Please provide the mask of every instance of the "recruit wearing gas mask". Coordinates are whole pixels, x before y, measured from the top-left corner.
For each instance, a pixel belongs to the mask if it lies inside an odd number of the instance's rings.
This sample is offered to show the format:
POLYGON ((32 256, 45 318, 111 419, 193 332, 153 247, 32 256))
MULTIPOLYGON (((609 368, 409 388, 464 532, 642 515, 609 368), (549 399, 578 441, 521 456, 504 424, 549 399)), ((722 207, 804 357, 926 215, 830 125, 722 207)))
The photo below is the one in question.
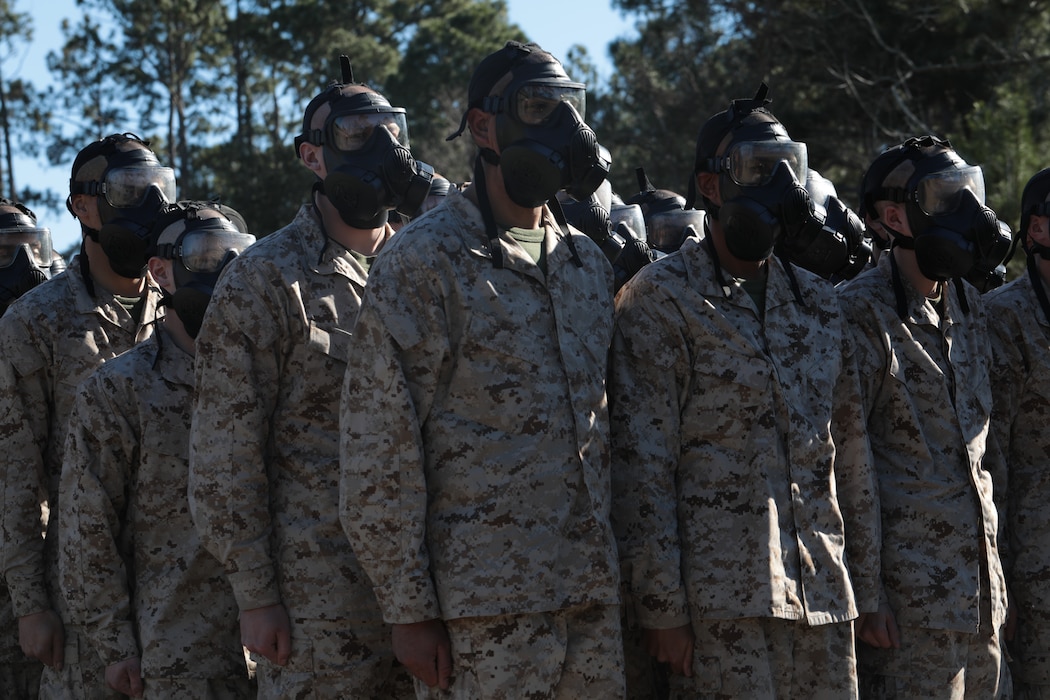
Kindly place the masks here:
POLYGON ((241 231, 233 220, 220 211, 217 204, 206 202, 180 202, 170 208, 158 220, 156 225, 157 237, 155 256, 172 262, 172 273, 175 290, 173 294, 164 289, 164 304, 171 307, 178 315, 189 335, 195 339, 202 324, 205 312, 222 269, 233 259, 256 240, 255 236, 241 231))
POLYGON ((686 208, 692 208, 696 193, 696 173, 707 172, 719 175, 720 207, 704 196, 704 206, 710 216, 720 223, 729 252, 740 260, 759 261, 770 256, 780 238, 795 232, 805 225, 812 213, 810 197, 804 186, 808 169, 808 154, 805 144, 792 141, 781 123, 766 109, 768 88, 762 83, 754 98, 734 100, 729 109, 709 119, 702 128, 698 139, 694 175, 690 182, 686 208))
POLYGON ((75 171, 70 183, 70 196, 82 194, 97 197, 101 228, 97 231, 85 228, 88 235, 99 243, 115 273, 125 278, 134 279, 141 277, 145 264, 150 230, 156 217, 166 205, 175 200, 176 190, 174 171, 170 168, 162 167, 146 142, 130 134, 111 135, 98 142, 98 157, 105 158, 105 168, 98 179, 86 181, 77 179, 75 171), (121 150, 117 149, 117 143, 134 142, 142 146, 121 150))
POLYGON ((706 215, 705 211, 685 208, 685 198, 670 190, 656 188, 649 180, 643 168, 639 167, 635 171, 640 191, 626 201, 639 207, 643 217, 647 243, 658 257, 677 251, 688 237, 701 237, 704 231, 706 215))
MULTIPOLYGON (((499 154, 491 149, 483 149, 480 156, 491 164, 499 166, 507 194, 514 203, 525 208, 535 208, 543 205, 563 189, 576 200, 586 200, 608 176, 611 160, 608 150, 599 144, 595 133, 585 122, 586 91, 584 85, 570 80, 559 62, 550 54, 534 44, 510 43, 481 63, 472 79, 469 91, 469 106, 496 115, 495 128, 499 154)), ((449 140, 461 135, 466 125, 465 114, 459 129, 449 140)))
POLYGON ((392 106, 386 98, 360 83, 354 83, 348 57, 341 56, 342 83, 333 84, 311 101, 305 112, 301 134, 294 139, 297 155, 303 142, 322 147, 327 176, 316 186, 332 203, 344 223, 356 229, 373 229, 385 225, 391 208, 408 217, 415 216, 429 192, 434 173, 432 166, 414 159, 409 148, 408 128, 405 109, 392 106), (311 123, 317 110, 326 103, 330 109, 322 128, 313 128, 311 123))
POLYGON ((49 229, 38 227, 35 214, 24 205, 5 198, 0 198, 0 316, 15 299, 52 277, 53 254, 52 241, 49 229))
POLYGON ((1012 247, 1011 232, 985 204, 985 189, 982 168, 968 164, 955 153, 948 141, 929 136, 911 139, 881 155, 871 166, 862 183, 862 208, 892 236, 894 245, 914 249, 918 267, 926 278, 939 281, 965 277, 975 270, 992 271, 1006 259, 1012 247), (878 219, 875 201, 903 202, 912 237, 905 236, 878 219), (889 175, 906 162, 912 163, 913 169, 903 186, 888 186, 886 182, 889 175))

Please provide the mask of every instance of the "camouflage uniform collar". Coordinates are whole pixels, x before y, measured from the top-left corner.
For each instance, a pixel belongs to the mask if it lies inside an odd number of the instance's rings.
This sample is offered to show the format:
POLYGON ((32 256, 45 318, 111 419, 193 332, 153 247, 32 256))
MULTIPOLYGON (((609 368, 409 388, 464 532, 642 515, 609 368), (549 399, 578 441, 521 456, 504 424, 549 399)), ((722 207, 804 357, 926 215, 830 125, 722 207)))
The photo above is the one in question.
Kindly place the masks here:
MULTIPOLYGON (((953 325, 961 316, 961 306, 958 298, 959 286, 952 281, 942 283, 942 300, 937 302, 928 298, 916 289, 905 276, 901 274, 900 283, 904 293, 906 315, 902 320, 917 324, 925 324, 939 327, 953 325), (943 319, 937 307, 942 304, 944 311, 943 319)), ((888 288, 893 289, 893 265, 891 253, 887 252, 880 257, 876 269, 884 276, 888 288)))
POLYGON ((192 387, 194 383, 194 357, 180 348, 164 324, 157 324, 157 328, 150 342, 154 350, 154 357, 152 365, 166 382, 173 384, 192 387))
MULTIPOLYGON (((752 308, 754 304, 750 296, 728 271, 721 269, 722 276, 727 282, 726 288, 721 285, 712 270, 716 258, 706 247, 711 244, 707 239, 701 240, 690 238, 685 241, 680 250, 687 263, 688 271, 692 286, 706 298, 721 297, 733 305, 752 308)), ((781 260, 775 255, 767 259, 766 288, 766 310, 786 304, 797 304, 795 290, 791 283, 791 279, 781 260)), ((803 280, 801 287, 801 294, 804 300, 808 284, 803 280)), ((796 269, 795 273, 796 279, 802 279, 808 274, 796 269)))
MULTIPOLYGON (((473 254, 486 259, 492 259, 490 245, 480 208, 469 198, 458 192, 450 191, 446 198, 446 205, 451 212, 464 223, 459 232, 465 247, 473 254)), ((561 244, 564 237, 553 214, 548 207, 544 206, 540 224, 545 230, 544 243, 548 270, 552 270, 563 264, 571 264, 572 256, 571 247, 561 244)), ((543 279, 543 275, 535 263, 510 236, 504 228, 500 228, 498 239, 502 247, 507 268, 543 279)), ((586 237, 581 234, 574 234, 580 237, 586 237)))
MULTIPOLYGON (((345 246, 326 234, 319 210, 312 204, 303 204, 292 222, 298 232, 306 267, 318 274, 324 275, 339 274, 355 281, 362 285, 366 283, 368 273, 345 246)), ((385 227, 385 238, 381 250, 387 245, 394 232, 389 223, 385 227)))
POLYGON ((148 279, 144 290, 145 302, 142 309, 141 322, 136 323, 129 313, 119 302, 113 293, 95 284, 95 296, 91 295, 78 262, 80 253, 73 260, 65 271, 54 279, 69 285, 70 294, 74 300, 75 309, 78 314, 97 315, 133 333, 138 329, 154 321, 157 314, 157 303, 160 298, 160 290, 148 279))

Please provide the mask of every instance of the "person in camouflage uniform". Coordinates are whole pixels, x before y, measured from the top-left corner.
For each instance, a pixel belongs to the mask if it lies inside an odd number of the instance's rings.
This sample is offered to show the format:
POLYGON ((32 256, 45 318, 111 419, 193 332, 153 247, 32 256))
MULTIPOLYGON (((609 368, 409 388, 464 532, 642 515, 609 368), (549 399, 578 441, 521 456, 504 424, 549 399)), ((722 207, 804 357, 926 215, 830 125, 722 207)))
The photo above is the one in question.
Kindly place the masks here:
MULTIPOLYGON (((52 243, 49 229, 37 227, 36 214, 20 203, 0 196, 0 317, 14 300, 51 277, 52 243)), ((6 584, 0 575, 0 652, 0 697, 18 700, 25 698, 36 698, 43 665, 37 660, 28 658, 22 651, 18 638, 18 625, 6 584)))
POLYGON ((172 170, 161 167, 146 143, 131 135, 115 134, 86 146, 73 161, 68 208, 80 221, 83 233, 81 252, 66 271, 22 296, 0 319, 0 429, 5 447, 0 508, 0 562, 18 620, 19 638, 24 653, 47 664, 41 680, 40 698, 92 698, 105 696, 101 662, 90 646, 82 644, 76 629, 69 626, 66 608, 58 587, 58 516, 58 491, 67 422, 77 384, 103 363, 150 336, 160 295, 144 271, 146 257, 139 234, 176 193, 172 170), (106 194, 106 183, 121 182, 115 192, 106 194), (46 519, 46 537, 41 539, 41 521, 46 519))
POLYGON ((1019 236, 1027 254, 1026 272, 1010 283, 985 296, 994 348, 992 382, 994 405, 992 425, 1008 464, 1006 530, 1010 540, 1003 562, 1017 616, 1016 631, 1010 645, 1015 698, 1022 700, 1044 700, 1050 697, 1050 518, 1046 505, 1050 500, 1044 418, 1050 416, 1050 306, 1047 289, 1050 283, 1050 168, 1040 171, 1029 180, 1022 194, 1019 236))
POLYGON ((390 186, 380 166, 384 160, 415 166, 407 147, 405 113, 366 85, 348 82, 333 84, 309 102, 296 145, 301 160, 317 177, 312 204, 304 205, 291 224, 259 241, 229 265, 216 289, 197 342, 196 373, 197 394, 191 431, 189 496, 193 515, 203 545, 223 563, 238 601, 243 643, 255 655, 260 697, 372 698, 412 693, 407 673, 395 666, 388 635, 370 585, 341 530, 338 517, 338 405, 350 333, 372 261, 394 233, 386 221, 389 209, 403 201, 399 192, 375 191, 369 182, 390 186))
POLYGON ((60 485, 60 581, 72 618, 104 661, 107 685, 128 696, 155 698, 247 698, 253 695, 239 638, 236 602, 220 564, 200 546, 186 500, 190 419, 193 387, 193 343, 210 289, 222 266, 255 238, 240 232, 224 215, 206 203, 174 206, 156 223, 157 250, 149 262, 150 275, 161 287, 172 311, 159 319, 153 337, 102 366, 79 386, 69 421, 66 453, 60 485))
POLYGON ((341 521, 393 629, 394 651, 416 678, 417 697, 498 698, 622 698, 623 662, 618 614, 618 566, 609 518, 608 428, 604 377, 612 324, 612 269, 600 248, 545 207, 562 187, 571 187, 584 200, 607 173, 593 132, 582 122, 584 86, 570 82, 559 62, 537 46, 511 42, 479 63, 471 80, 464 122, 480 150, 472 185, 406 226, 375 264, 351 340, 341 406, 341 521), (564 153, 576 144, 570 172, 546 167, 549 152, 564 153), (525 131, 548 151, 536 152, 520 138, 525 131))
POLYGON ((729 109, 711 117, 699 132, 690 201, 698 190, 708 214, 705 238, 688 238, 677 252, 642 270, 618 295, 609 388, 613 443, 613 517, 623 565, 647 650, 670 669, 671 698, 856 698, 858 681, 851 619, 877 608, 879 508, 859 403, 859 383, 848 330, 830 283, 773 255, 775 242, 792 234, 793 203, 806 178, 806 152, 767 109, 763 91, 754 99, 734 100, 729 109))
POLYGON ((878 613, 865 616, 857 624, 862 698, 968 698, 988 700, 1009 695, 1009 676, 1000 646, 1007 599, 998 546, 998 517, 993 497, 992 471, 1000 467, 1001 455, 988 430, 993 393, 989 379, 991 352, 984 305, 977 290, 959 279, 974 267, 973 250, 989 250, 999 245, 995 214, 985 207, 981 168, 966 164, 946 142, 929 136, 911 139, 882 153, 869 167, 862 186, 861 214, 894 243, 876 266, 839 289, 856 341, 869 438, 878 478, 882 521, 880 606, 878 613))

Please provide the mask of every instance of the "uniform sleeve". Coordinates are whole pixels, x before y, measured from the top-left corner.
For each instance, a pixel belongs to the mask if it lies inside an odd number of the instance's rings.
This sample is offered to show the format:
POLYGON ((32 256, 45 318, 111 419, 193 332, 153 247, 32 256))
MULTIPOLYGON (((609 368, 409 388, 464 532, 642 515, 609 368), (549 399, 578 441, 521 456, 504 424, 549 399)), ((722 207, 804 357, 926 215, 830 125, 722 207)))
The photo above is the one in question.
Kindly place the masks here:
POLYGON ((4 453, 0 476, 0 565, 10 593, 15 615, 20 617, 52 608, 46 588, 41 502, 46 499, 47 477, 45 472, 44 453, 49 437, 49 409, 52 405, 48 384, 49 359, 32 336, 22 319, 9 312, 0 321, 0 440, 4 453))
POLYGON ((832 433, 835 444, 835 464, 836 486, 840 508, 844 519, 847 562, 859 612, 865 613, 878 611, 881 558, 881 521, 877 479, 867 435, 865 415, 862 408, 861 389, 854 349, 854 342, 848 327, 843 327, 843 371, 839 373, 834 395, 832 433))
POLYGON ((127 568, 118 546, 127 504, 131 467, 138 459, 138 431, 122 413, 122 407, 131 403, 112 400, 114 388, 95 374, 85 381, 78 390, 69 424, 60 488, 60 513, 59 561, 60 585, 69 606, 71 621, 81 626, 106 665, 140 655, 135 636, 127 568))
POLYGON ((385 261, 382 257, 372 270, 353 333, 341 399, 340 422, 340 520, 362 568, 370 578, 385 621, 396 624, 418 622, 442 617, 431 571, 426 542, 427 493, 426 464, 422 432, 442 370, 449 355, 449 340, 440 295, 419 281, 423 267, 405 261, 391 252, 385 261))
POLYGON ((992 409, 983 465, 991 474, 993 483, 993 497, 998 513, 998 547, 1004 571, 1012 571, 1013 553, 1010 538, 1010 510, 1009 499, 1012 489, 1020 487, 1011 483, 1010 451, 1013 444, 1013 434, 1028 374, 1031 370, 1026 352, 1027 340, 1010 309, 1002 309, 989 305, 987 309, 989 375, 992 391, 992 409))
POLYGON ((268 476, 264 453, 270 434, 270 419, 276 407, 279 389, 282 325, 290 312, 276 287, 247 262, 225 272, 216 290, 196 342, 195 378, 196 394, 191 427, 188 495, 192 516, 204 547, 222 563, 241 610, 250 610, 280 603, 274 556, 269 547, 272 525, 268 476))
POLYGON ((640 625, 647 628, 664 629, 687 625, 690 620, 686 591, 681 566, 681 545, 679 539, 676 486, 681 434, 681 406, 691 373, 686 339, 681 331, 685 324, 673 305, 637 276, 622 289, 617 299, 616 323, 610 360, 609 394, 612 440, 612 519, 623 567, 640 625))

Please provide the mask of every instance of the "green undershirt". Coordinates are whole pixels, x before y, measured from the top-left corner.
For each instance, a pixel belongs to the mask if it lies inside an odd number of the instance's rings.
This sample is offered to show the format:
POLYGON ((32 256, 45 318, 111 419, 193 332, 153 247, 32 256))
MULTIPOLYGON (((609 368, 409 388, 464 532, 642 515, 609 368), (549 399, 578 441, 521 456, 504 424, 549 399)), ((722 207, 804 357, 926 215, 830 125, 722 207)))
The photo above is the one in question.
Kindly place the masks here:
POLYGON ((506 231, 517 243, 523 247, 528 254, 541 269, 546 274, 546 263, 543 243, 545 235, 545 228, 527 229, 512 227, 506 231))

